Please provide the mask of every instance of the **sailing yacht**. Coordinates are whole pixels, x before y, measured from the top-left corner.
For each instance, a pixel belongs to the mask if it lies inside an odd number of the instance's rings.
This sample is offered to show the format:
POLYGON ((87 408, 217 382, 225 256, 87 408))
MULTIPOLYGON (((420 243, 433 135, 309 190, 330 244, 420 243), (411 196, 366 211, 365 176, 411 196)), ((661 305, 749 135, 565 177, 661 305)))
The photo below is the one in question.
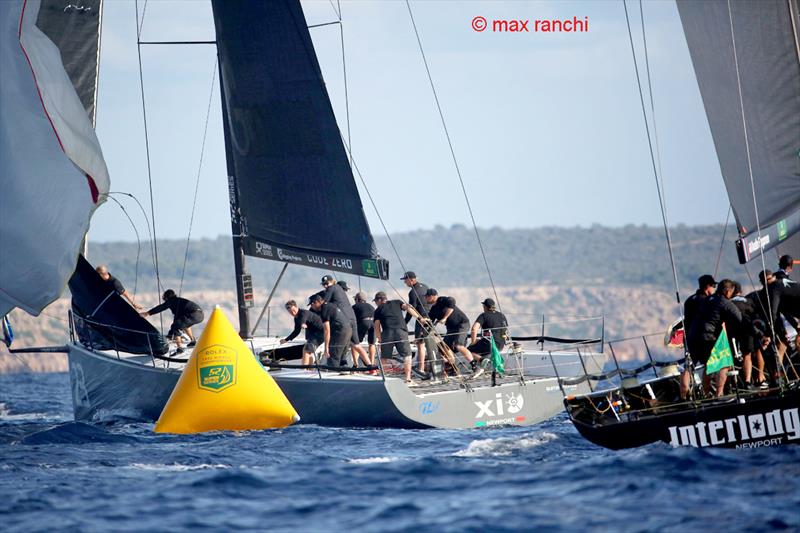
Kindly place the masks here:
MULTIPOLYGON (((767 270, 765 257, 769 251, 800 256, 800 38, 800 5, 797 0, 678 0, 677 4, 738 231, 736 247, 741 264, 753 264, 756 270, 767 270)), ((738 389, 733 371, 734 392, 724 397, 678 402, 678 365, 653 361, 629 371, 619 367, 604 373, 564 379, 565 384, 589 383, 593 391, 587 394, 565 394, 566 409, 577 430, 591 442, 613 449, 636 447, 659 441, 675 446, 746 448, 800 443, 800 378, 789 348, 782 364, 776 364, 782 375, 769 390, 738 389)), ((778 316, 768 303, 762 302, 764 314, 774 320, 778 316)), ((774 323, 769 336, 775 341, 774 323)), ((778 357, 773 352, 763 357, 778 357)))
MULTIPOLYGON (((353 369, 299 368, 291 363, 300 357, 301 343, 278 344, 278 339, 255 336, 249 320, 254 301, 252 281, 246 267, 247 257, 278 261, 288 265, 317 268, 380 280, 389 277, 389 262, 378 253, 369 228, 299 0, 294 0, 241 3, 212 0, 218 54, 240 334, 256 355, 265 356, 272 375, 300 415, 301 423, 343 427, 456 428, 535 424, 562 412, 563 404, 551 357, 571 362, 570 368, 596 367, 592 348, 602 347, 602 339, 582 339, 583 354, 580 350, 524 351, 520 342, 551 342, 545 335, 515 340, 506 375, 468 379, 457 371, 448 380, 434 380, 414 388, 385 370, 379 359, 377 376, 353 369)), ((157 331, 114 293, 103 287, 89 262, 81 258, 69 284, 73 297, 69 367, 76 420, 98 420, 112 415, 142 420, 156 420, 186 362, 169 355, 168 346, 157 331)), ((584 391, 585 384, 570 386, 577 393, 584 391)))

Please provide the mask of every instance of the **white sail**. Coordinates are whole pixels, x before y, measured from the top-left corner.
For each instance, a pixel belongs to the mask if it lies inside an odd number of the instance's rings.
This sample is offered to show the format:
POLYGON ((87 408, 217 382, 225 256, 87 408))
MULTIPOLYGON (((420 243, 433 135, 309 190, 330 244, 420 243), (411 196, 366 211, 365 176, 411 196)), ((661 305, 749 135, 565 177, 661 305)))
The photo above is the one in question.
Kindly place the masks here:
POLYGON ((108 171, 96 136, 88 116, 63 66, 59 50, 36 25, 40 0, 5 0, 0 3, 0 105, 0 257, 0 317, 16 307, 35 315, 61 294, 75 266, 81 243, 88 229, 91 215, 104 200, 109 188, 108 171))

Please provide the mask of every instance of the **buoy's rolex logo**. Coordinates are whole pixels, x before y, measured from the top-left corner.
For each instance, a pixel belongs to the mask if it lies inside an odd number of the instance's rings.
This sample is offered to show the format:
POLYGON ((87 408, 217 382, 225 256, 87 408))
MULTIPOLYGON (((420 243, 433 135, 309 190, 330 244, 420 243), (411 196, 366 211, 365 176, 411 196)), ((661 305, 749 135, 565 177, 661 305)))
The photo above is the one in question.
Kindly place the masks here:
POLYGON ((214 392, 220 392, 236 384, 237 372, 237 352, 233 349, 229 347, 221 345, 212 345, 198 353, 197 366, 198 373, 197 378, 198 388, 214 392))
POLYGON ((741 415, 725 419, 706 422, 698 422, 692 425, 669 427, 670 441, 671 446, 692 446, 696 447, 715 446, 727 444, 736 444, 737 448, 769 446, 783 443, 783 439, 790 441, 800 439, 800 420, 799 407, 790 409, 777 409, 764 413, 758 413, 750 415, 741 415))

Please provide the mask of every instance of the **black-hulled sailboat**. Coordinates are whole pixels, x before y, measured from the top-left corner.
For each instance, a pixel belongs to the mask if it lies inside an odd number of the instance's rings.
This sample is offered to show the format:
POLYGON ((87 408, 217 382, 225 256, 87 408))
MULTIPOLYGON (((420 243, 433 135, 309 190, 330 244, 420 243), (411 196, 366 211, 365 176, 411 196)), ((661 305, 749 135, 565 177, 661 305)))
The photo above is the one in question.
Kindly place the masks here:
MULTIPOLYGON (((739 234, 736 246, 740 262, 757 261, 757 270, 761 270, 766 253, 777 262, 778 254, 800 255, 800 49, 798 0, 678 0, 678 7, 739 234)), ((800 443, 800 381, 791 361, 791 349, 784 359, 783 377, 767 390, 736 390, 724 398, 679 402, 678 366, 653 363, 628 371, 617 366, 611 372, 562 380, 570 384, 589 382, 594 392, 582 395, 565 395, 565 405, 570 418, 582 436, 596 444, 614 449, 634 447, 660 441, 676 446, 753 447, 800 443)))
MULTIPOLYGON (((370 232, 299 0, 237 2, 229 0, 212 0, 218 50, 240 330, 255 354, 272 353, 272 360, 297 360, 302 346, 294 342, 280 346, 276 338, 255 337, 248 312, 253 305, 252 283, 244 265, 247 256, 385 280, 389 274, 389 263, 378 255, 370 232)), ((494 383, 488 378, 468 381, 458 377, 413 388, 379 368, 380 375, 271 366, 273 376, 300 415, 302 423, 344 427, 457 428, 535 424, 564 410, 558 385, 546 352, 523 353, 520 349, 508 364, 508 373, 494 383)), ((70 284, 73 295, 73 340, 69 346, 69 360, 76 419, 93 420, 114 414, 142 420, 156 420, 183 367, 168 355, 158 333, 115 294, 98 289, 92 266, 82 260, 70 284)), ((577 366, 578 351, 557 353, 577 366)))

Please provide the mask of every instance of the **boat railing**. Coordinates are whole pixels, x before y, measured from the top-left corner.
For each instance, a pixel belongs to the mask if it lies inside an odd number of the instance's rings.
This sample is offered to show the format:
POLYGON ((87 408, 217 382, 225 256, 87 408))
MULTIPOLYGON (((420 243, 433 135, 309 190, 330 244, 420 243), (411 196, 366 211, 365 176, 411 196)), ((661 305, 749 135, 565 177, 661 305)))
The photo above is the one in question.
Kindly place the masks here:
POLYGON ((158 360, 167 362, 166 367, 169 368, 170 363, 181 364, 188 362, 188 358, 169 357, 165 348, 166 344, 163 338, 159 333, 147 332, 100 322, 89 318, 80 316, 70 310, 68 314, 69 332, 71 342, 82 345, 92 351, 113 351, 118 359, 122 359, 121 352, 137 355, 149 356, 151 364, 156 368, 158 360), (135 346, 130 342, 135 338, 135 346))
POLYGON ((684 352, 681 346, 670 346, 663 342, 663 334, 657 333, 612 340, 605 343, 608 349, 603 358, 603 362, 597 372, 584 368, 582 374, 571 376, 564 375, 553 353, 549 354, 554 371, 558 378, 559 385, 565 397, 571 396, 575 386, 586 383, 590 393, 598 393, 619 388, 632 387, 644 381, 658 379, 669 376, 677 376, 680 372, 679 365, 683 363, 684 352))

